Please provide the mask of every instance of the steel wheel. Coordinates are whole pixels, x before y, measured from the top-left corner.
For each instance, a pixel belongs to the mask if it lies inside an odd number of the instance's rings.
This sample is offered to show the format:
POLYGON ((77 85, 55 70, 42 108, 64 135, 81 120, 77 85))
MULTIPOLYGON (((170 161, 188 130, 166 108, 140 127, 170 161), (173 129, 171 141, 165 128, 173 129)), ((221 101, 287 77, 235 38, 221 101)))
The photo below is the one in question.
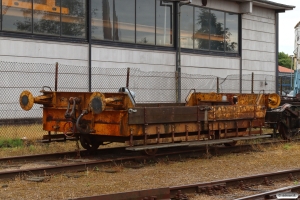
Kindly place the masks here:
POLYGON ((288 140, 292 140, 294 136, 298 133, 298 129, 289 129, 285 124, 281 123, 280 122, 278 129, 280 135, 283 139, 288 140))
POLYGON ((80 140, 81 146, 85 149, 90 151, 94 151, 98 149, 101 143, 96 140, 92 138, 90 137, 92 136, 80 136, 80 140))
POLYGON ((152 156, 156 154, 158 150, 159 149, 145 149, 144 151, 146 155, 152 156))
POLYGON ((227 147, 234 146, 237 144, 237 141, 235 141, 228 143, 224 143, 224 146, 229 146, 227 147))

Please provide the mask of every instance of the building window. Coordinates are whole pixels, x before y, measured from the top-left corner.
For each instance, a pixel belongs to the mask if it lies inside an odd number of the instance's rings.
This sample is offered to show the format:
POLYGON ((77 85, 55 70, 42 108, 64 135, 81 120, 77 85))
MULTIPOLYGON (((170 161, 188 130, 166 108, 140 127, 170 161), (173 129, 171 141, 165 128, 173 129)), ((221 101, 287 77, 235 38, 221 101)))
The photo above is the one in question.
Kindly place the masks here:
POLYGON ((200 7, 195 7, 195 11, 194 20, 195 18, 194 24, 195 28, 194 33, 194 41, 195 49, 202 49, 207 50, 209 49, 210 31, 210 26, 209 22, 210 18, 210 13, 208 9, 198 8, 200 7))
POLYGON ((2 0, 2 30, 8 31, 19 32, 32 33, 32 1, 20 1, 6 0, 2 0))
POLYGON ((224 21, 225 15, 224 17, 224 12, 219 11, 215 11, 211 10, 210 19, 210 50, 220 51, 224 51, 224 34, 225 32, 224 21))
POLYGON ((61 35, 65 37, 82 38, 86 38, 86 31, 87 27, 86 23, 87 19, 86 12, 86 0, 61 0, 61 6, 62 10, 61 15, 61 35), (65 9, 65 12, 63 12, 63 9, 65 9))
POLYGON ((223 52, 234 53, 239 53, 239 47, 238 43, 239 39, 239 15, 200 7, 196 7, 188 5, 181 6, 181 24, 180 28, 181 40, 181 47, 191 49, 223 52))
POLYGON ((165 46, 172 46, 173 44, 173 3, 166 3, 160 0, 137 0, 139 1, 131 0, 92 0, 91 8, 92 10, 92 38, 96 40, 104 40, 120 42, 154 45, 165 46))
POLYGON ((239 51, 239 47, 238 43, 239 39, 239 31, 238 20, 239 22, 238 15, 236 14, 226 13, 226 18, 225 41, 225 45, 226 47, 225 51, 229 52, 238 53, 239 51))
POLYGON ((180 37, 181 47, 186 48, 193 48, 193 7, 191 6, 182 6, 181 10, 180 25, 180 37))
MULTIPOLYGON (((115 10, 114 21, 114 40, 117 41, 133 43, 135 42, 135 0, 115 0, 115 4, 114 6, 115 10)), ((97 2, 101 2, 101 0, 100 0, 100 1, 97 2)), ((102 1, 106 1, 104 0, 102 0, 102 1)))
POLYGON ((19 32, 46 35, 59 36, 77 38, 86 38, 86 0, 2 0, 2 31, 19 32))
MULTIPOLYGON (((56 3, 58 3, 58 7, 55 2, 51 2, 55 4, 49 5, 47 5, 47 1, 41 2, 41 0, 33 0, 33 33, 39 34, 50 35, 54 35, 59 36, 61 27, 60 20, 60 0, 56 0, 56 3)), ((62 13, 64 13, 68 12, 68 8, 62 8, 62 13)))
POLYGON ((91 0, 92 14, 92 20, 91 18, 92 26, 92 37, 93 39, 106 40, 113 40, 113 21, 115 13, 115 9, 113 7, 113 0, 101 0, 103 1, 95 0, 91 0))
POLYGON ((163 46, 172 46, 173 44, 173 19, 172 20, 173 12, 173 4, 157 0, 156 3, 156 45, 163 46))
POLYGON ((143 0, 138 0, 140 1, 136 1, 136 43, 149 44, 155 45, 155 1, 143 0))

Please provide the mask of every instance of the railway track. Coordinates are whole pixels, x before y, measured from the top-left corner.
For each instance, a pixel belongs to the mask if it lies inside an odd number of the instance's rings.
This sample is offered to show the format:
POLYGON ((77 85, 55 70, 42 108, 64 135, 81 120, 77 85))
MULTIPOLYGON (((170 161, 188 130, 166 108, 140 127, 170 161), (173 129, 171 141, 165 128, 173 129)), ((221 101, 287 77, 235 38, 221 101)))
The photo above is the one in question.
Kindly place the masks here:
MULTIPOLYGON (((3 170, 0 170, 0 179, 19 177, 25 177, 34 176, 38 177, 48 175, 67 172, 72 172, 85 171, 88 169, 94 169, 103 166, 112 166, 121 164, 133 168, 141 166, 141 163, 145 164, 145 161, 153 161, 167 158, 171 160, 179 160, 185 158, 199 158, 214 155, 218 155, 232 153, 237 153, 256 150, 256 145, 250 144, 246 145, 240 145, 228 147, 220 146, 210 146, 206 148, 179 148, 173 149, 169 148, 164 150, 162 153, 158 153, 154 156, 141 155, 139 152, 126 152, 124 147, 120 148, 115 148, 99 149, 95 155, 90 155, 88 151, 80 151, 81 158, 78 157, 78 152, 68 152, 51 154, 47 154, 2 158, 0 160, 0 166, 3 170), (30 167, 20 167, 25 165, 30 167)), ((281 140, 277 140, 256 144, 259 145, 272 145, 285 142, 281 140)))
MULTIPOLYGON (((274 199, 276 194, 280 193, 293 192, 300 193, 300 185, 294 185, 297 176, 300 177, 300 169, 289 170, 262 174, 244 177, 208 182, 192 184, 193 185, 183 185, 165 188, 157 188, 153 189, 120 193, 102 195, 78 198, 74 198, 74 200, 92 200, 96 199, 107 200, 115 199, 122 200, 168 200, 189 200, 190 196, 194 196, 196 194, 200 194, 213 195, 218 194, 219 198, 221 193, 227 195, 227 199, 229 195, 233 198, 229 199, 244 200, 257 200, 274 199), (281 187, 277 189, 270 189, 269 191, 261 192, 261 190, 253 189, 253 187, 261 185, 270 186, 271 182, 274 186, 274 183, 287 182, 291 185, 287 187, 281 187), (228 193, 233 189, 245 190, 252 191, 257 191, 257 193, 249 196, 241 197, 233 197, 238 195, 228 193)), ((224 200, 226 197, 224 196, 224 200)))
POLYGON ((286 197, 293 197, 293 199, 297 199, 298 195, 300 192, 300 185, 296 185, 294 186, 290 186, 277 189, 270 191, 257 194, 244 197, 236 199, 237 200, 258 200, 273 199, 277 199, 277 197, 282 197, 286 196, 285 200, 286 199, 289 199, 286 197))

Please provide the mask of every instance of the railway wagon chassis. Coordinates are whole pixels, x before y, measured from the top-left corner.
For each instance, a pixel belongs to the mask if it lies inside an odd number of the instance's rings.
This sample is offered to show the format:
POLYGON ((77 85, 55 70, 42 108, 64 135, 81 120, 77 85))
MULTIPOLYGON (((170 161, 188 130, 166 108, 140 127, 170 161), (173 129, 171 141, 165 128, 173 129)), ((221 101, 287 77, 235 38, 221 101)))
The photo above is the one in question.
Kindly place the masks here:
POLYGON ((279 107, 280 101, 280 97, 276 94, 244 94, 222 93, 201 93, 191 90, 184 103, 149 103, 139 104, 135 102, 134 97, 127 88, 123 88, 117 93, 83 92, 70 92, 46 91, 44 87, 41 91, 42 95, 35 97, 27 90, 22 92, 20 96, 20 105, 25 110, 30 110, 35 103, 43 105, 43 130, 50 132, 59 132, 77 137, 84 148, 91 150, 97 149, 100 145, 109 142, 126 142, 128 145, 127 150, 145 150, 149 155, 160 148, 182 146, 197 146, 223 143, 227 145, 233 145, 239 140, 268 137, 268 135, 263 135, 262 128, 265 123, 265 117, 267 109, 279 107))

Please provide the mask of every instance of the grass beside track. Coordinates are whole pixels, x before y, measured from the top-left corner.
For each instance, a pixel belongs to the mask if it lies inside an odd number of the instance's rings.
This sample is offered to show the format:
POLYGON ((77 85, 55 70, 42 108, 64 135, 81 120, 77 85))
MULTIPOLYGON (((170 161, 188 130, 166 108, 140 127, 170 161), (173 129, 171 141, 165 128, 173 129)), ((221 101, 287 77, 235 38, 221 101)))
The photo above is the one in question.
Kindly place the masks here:
POLYGON ((43 130, 43 128, 42 124, 33 124, 29 125, 1 125, 0 128, 0 138, 5 139, 20 139, 25 138, 30 140, 34 140, 41 139, 43 135, 47 134, 47 132, 43 130))
MULTIPOLYGON (((34 124, 32 125, 4 125, 0 126, 0 157, 6 157, 26 155, 53 153, 71 151, 75 151, 77 148, 75 141, 58 142, 46 143, 39 143, 43 135, 48 133, 42 129, 42 124, 34 124)), ((108 145, 100 146, 100 148, 114 147, 118 147, 126 145, 123 143, 113 143, 108 145)), ((263 141, 263 139, 256 139, 258 140, 244 141, 239 141, 238 143, 256 144, 263 141)), ((269 133, 273 131, 269 129, 263 129, 263 133, 269 133)), ((80 144, 79 145, 80 149, 83 149, 80 144)))

